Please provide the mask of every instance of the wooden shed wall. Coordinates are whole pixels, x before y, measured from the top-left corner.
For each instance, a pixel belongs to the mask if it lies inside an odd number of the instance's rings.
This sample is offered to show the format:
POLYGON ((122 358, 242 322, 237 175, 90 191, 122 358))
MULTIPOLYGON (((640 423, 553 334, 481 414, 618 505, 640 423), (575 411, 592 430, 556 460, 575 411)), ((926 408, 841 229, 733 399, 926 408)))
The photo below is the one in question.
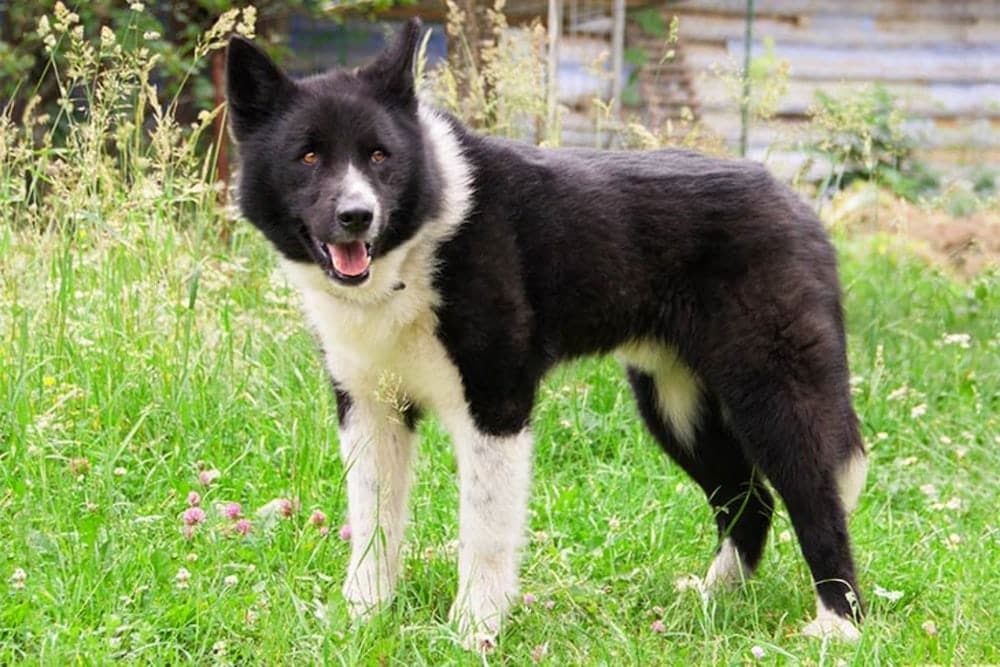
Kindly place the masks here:
MULTIPOLYGON (((776 56, 790 63, 789 91, 779 105, 777 119, 750 127, 751 154, 760 157, 770 146, 803 136, 807 111, 819 89, 831 94, 846 93, 867 83, 881 83, 898 98, 903 108, 914 117, 913 128, 921 139, 922 157, 943 168, 984 164, 1000 169, 1000 0, 757 0, 752 51, 760 55, 765 39, 773 39, 776 56)), ((667 5, 662 11, 667 18, 677 15, 685 63, 693 77, 701 119, 735 145, 739 134, 739 112, 720 78, 709 73, 713 65, 734 69, 743 63, 745 0, 688 0, 667 5)))

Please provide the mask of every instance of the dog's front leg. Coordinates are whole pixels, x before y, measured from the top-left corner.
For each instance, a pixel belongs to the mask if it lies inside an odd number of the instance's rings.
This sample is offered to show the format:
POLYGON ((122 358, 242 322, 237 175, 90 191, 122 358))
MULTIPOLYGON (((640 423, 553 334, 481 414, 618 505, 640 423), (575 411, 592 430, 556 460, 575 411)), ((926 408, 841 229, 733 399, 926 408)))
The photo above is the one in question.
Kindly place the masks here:
POLYGON ((349 408, 343 412, 340 434, 341 455, 346 471, 349 521, 351 529, 352 553, 343 590, 352 618, 364 617, 392 599, 398 575, 401 545, 406 519, 414 434, 402 414, 374 398, 354 401, 338 392, 338 401, 349 404, 349 408))
POLYGON ((460 479, 459 583, 457 596, 449 617, 457 623, 461 638, 467 648, 478 650, 492 646, 507 610, 518 591, 519 552, 524 540, 532 463, 532 438, 528 429, 511 436, 490 436, 469 428, 465 434, 454 434, 460 479))

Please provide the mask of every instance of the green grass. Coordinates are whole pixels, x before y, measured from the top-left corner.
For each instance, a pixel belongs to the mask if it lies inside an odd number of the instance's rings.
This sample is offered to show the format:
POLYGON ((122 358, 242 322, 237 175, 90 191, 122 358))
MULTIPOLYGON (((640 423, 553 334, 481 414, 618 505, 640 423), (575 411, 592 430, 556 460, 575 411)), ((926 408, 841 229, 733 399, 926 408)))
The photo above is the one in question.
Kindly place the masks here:
MULTIPOLYGON (((126 224, 41 233, 5 224, 0 236, 0 664, 231 662, 235 664, 478 664, 481 660, 458 649, 445 619, 455 584, 456 491, 454 461, 448 440, 435 421, 424 422, 403 581, 395 605, 369 624, 352 628, 339 589, 349 547, 336 536, 345 505, 343 470, 337 456, 335 410, 313 341, 303 326, 295 295, 275 273, 271 252, 248 224, 239 226, 229 250, 206 238, 207 230, 160 224, 157 211, 126 214, 126 224), (189 541, 182 535, 182 516, 190 490, 200 491, 209 518, 189 541), (302 510, 267 527, 254 511, 277 497, 298 498, 302 510), (239 501, 255 526, 247 537, 236 536, 214 507, 239 501), (329 514, 332 532, 324 538, 308 519, 314 507, 329 514), (207 488, 199 484, 198 471, 215 468, 222 475, 207 488), (187 588, 177 587, 181 567, 191 572, 187 588), (23 589, 10 577, 24 569, 23 589)), ((766 662, 829 664, 987 663, 1000 661, 1000 629, 992 619, 1000 591, 999 478, 1000 283, 995 274, 960 284, 879 237, 840 240, 856 403, 873 456, 868 485, 851 523, 861 579, 871 610, 858 645, 826 644, 796 636, 813 612, 814 596, 786 515, 778 513, 761 570, 743 590, 703 603, 695 593, 677 593, 674 579, 706 570, 716 541, 710 512, 699 490, 663 456, 643 430, 620 372, 611 360, 587 361, 556 371, 543 386, 536 412, 536 475, 522 581, 537 603, 516 609, 490 662, 527 665, 544 645, 546 664, 740 664, 754 661, 750 647, 763 647, 766 662), (970 335, 968 349, 943 337, 956 332, 970 335), (897 600, 874 594, 877 587, 902 594, 897 600), (650 631, 659 618, 667 632, 650 631)))

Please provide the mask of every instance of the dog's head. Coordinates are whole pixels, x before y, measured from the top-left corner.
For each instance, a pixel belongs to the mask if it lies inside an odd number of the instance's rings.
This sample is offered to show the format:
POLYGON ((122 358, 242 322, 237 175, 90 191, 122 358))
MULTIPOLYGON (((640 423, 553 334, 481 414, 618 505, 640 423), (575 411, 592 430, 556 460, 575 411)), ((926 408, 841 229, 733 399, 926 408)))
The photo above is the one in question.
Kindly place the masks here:
POLYGON ((296 81, 287 76, 262 50, 238 36, 229 42, 227 62, 227 96, 231 133, 239 145, 241 162, 240 203, 244 213, 290 261, 316 263, 337 286, 363 286, 377 268, 379 258, 410 238, 436 205, 436 183, 424 152, 412 68, 420 30, 419 19, 411 19, 373 63, 353 72, 338 70, 296 81))

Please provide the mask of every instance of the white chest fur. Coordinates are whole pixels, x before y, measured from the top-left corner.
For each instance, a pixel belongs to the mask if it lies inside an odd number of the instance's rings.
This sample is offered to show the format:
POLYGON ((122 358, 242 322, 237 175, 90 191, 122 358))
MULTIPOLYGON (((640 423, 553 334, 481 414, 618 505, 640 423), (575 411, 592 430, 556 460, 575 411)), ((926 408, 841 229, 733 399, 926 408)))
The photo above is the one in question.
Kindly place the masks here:
POLYGON ((464 410, 465 400, 459 373, 435 334, 437 322, 433 309, 436 297, 430 285, 425 259, 411 254, 400 268, 399 281, 407 285, 404 289, 387 293, 377 301, 356 302, 340 298, 324 288, 329 281, 316 266, 286 263, 286 273, 301 293, 306 316, 318 336, 324 351, 326 365, 335 381, 356 399, 370 399, 402 405, 404 401, 411 400, 442 415, 464 410))

